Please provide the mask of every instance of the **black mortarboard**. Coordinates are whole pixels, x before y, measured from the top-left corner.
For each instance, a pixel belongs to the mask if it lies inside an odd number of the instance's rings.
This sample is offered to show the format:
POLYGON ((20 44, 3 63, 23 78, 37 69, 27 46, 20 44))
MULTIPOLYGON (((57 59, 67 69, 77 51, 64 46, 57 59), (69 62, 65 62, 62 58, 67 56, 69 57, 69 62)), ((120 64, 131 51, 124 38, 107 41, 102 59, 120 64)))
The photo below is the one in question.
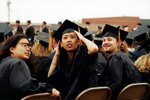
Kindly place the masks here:
POLYGON ((86 38, 92 41, 93 39, 93 35, 91 35, 97 33, 94 31, 90 31, 86 32, 87 33, 83 36, 86 38))
POLYGON ((106 37, 110 36, 116 38, 118 38, 118 33, 119 29, 115 27, 108 24, 106 24, 102 32, 103 36, 106 37))
POLYGON ((143 25, 140 27, 136 30, 135 29, 136 33, 134 37, 134 39, 137 43, 138 42, 142 41, 148 37, 148 31, 149 31, 147 26, 143 25))
POLYGON ((128 34, 128 32, 120 29, 120 37, 121 41, 124 41, 126 38, 128 34))
POLYGON ((13 29, 12 27, 11 29, 11 27, 6 24, 8 23, 0 23, 0 33, 4 33, 5 36, 10 33, 13 29))
POLYGON ((39 33, 36 38, 38 41, 39 39, 39 43, 46 47, 48 47, 49 43, 49 34, 48 34, 44 32, 39 32, 39 33))
POLYGON ((66 33, 67 32, 73 32, 73 30, 75 30, 79 32, 83 35, 87 32, 87 30, 80 26, 66 19, 58 29, 56 32, 56 34, 59 40, 61 40, 62 34, 66 33))
POLYGON ((44 32, 39 32, 39 33, 36 38, 37 39, 44 42, 49 43, 49 34, 48 34, 44 32))
POLYGON ((135 33, 136 35, 136 31, 134 34, 134 31, 131 32, 130 31, 126 37, 125 42, 126 40, 127 44, 132 45, 134 41, 134 35, 135 33))

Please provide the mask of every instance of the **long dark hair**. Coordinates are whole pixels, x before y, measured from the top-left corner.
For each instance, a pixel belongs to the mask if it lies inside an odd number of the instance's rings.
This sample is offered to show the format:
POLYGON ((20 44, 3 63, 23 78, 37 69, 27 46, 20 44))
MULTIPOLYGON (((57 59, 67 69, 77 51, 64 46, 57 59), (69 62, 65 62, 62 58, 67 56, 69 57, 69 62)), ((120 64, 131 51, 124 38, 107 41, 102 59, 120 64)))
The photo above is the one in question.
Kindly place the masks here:
POLYGON ((10 47, 15 47, 22 38, 24 38, 28 39, 25 35, 21 34, 17 34, 15 35, 14 35, 7 39, 4 43, 0 49, 0 60, 4 58, 5 57, 10 56, 10 49, 9 51, 10 47))

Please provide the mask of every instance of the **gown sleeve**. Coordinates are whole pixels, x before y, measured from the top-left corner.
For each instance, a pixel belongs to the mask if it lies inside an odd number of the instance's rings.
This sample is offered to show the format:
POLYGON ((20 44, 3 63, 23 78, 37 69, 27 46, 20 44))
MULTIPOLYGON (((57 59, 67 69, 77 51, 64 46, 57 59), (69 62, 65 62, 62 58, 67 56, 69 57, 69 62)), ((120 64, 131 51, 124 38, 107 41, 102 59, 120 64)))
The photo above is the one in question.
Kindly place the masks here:
POLYGON ((37 81, 38 80, 32 78, 30 74, 29 70, 25 62, 21 60, 19 61, 13 65, 11 71, 10 75, 9 82, 11 89, 10 88, 12 95, 20 97, 25 95, 39 92, 51 92, 52 87, 49 85, 45 83, 41 83, 37 81))

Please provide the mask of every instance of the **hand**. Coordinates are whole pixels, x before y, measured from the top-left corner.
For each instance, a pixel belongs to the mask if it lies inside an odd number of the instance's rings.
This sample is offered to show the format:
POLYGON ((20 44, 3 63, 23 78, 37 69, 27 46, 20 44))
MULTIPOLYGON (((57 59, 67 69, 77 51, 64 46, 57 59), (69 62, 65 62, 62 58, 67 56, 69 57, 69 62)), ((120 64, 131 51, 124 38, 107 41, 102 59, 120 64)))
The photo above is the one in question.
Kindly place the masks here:
POLYGON ((52 92, 51 96, 60 96, 60 92, 54 88, 53 90, 52 88, 52 92))
POLYGON ((60 45, 60 40, 57 45, 55 55, 60 55, 60 50, 61 46, 60 45))
POLYGON ((84 37, 82 34, 77 31, 74 31, 77 35, 80 40, 82 40, 84 37))

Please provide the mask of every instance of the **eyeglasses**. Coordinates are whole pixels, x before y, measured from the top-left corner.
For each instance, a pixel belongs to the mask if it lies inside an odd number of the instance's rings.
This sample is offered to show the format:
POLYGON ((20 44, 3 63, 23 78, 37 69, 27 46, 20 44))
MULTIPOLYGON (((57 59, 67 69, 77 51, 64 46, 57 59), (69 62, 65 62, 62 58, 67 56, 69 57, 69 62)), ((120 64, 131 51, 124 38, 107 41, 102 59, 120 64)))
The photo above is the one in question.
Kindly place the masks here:
POLYGON ((22 47, 27 48, 31 48, 31 45, 28 43, 17 43, 20 44, 22 47))

